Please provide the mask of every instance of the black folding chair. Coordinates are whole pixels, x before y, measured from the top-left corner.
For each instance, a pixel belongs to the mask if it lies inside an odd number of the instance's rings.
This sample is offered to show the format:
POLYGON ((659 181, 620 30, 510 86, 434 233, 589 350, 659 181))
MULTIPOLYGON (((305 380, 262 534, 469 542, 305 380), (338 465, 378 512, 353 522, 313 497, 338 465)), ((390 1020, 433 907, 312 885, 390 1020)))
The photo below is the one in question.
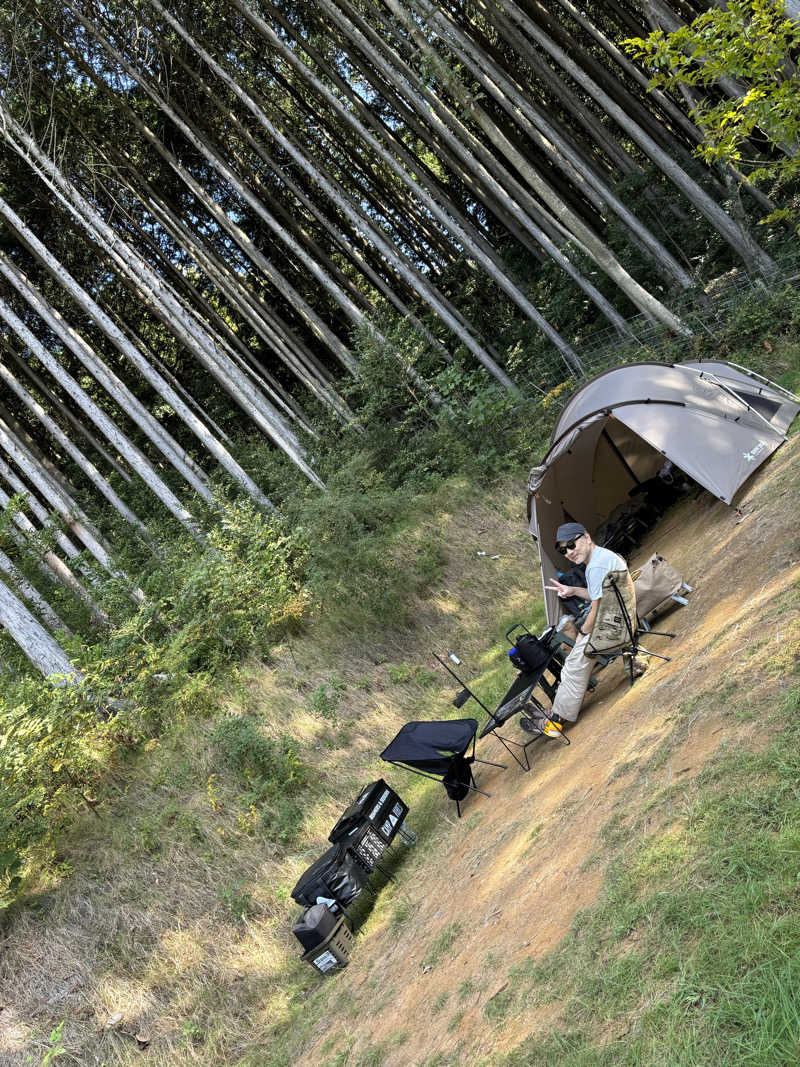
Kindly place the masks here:
MULTIPOLYGON (((519 629, 545 651, 536 667, 520 671, 496 709, 492 711, 440 656, 434 653, 434 657, 462 687, 453 702, 456 707, 462 707, 470 698, 475 700, 486 713, 487 718, 478 737, 483 738, 493 733, 522 770, 531 771, 531 766, 528 747, 545 734, 535 734, 522 743, 501 735, 495 731, 519 712, 526 710, 534 714, 539 713, 545 714, 545 708, 533 694, 536 688, 541 687, 552 702, 556 692, 564 659, 562 644, 572 645, 571 640, 556 632, 553 627, 549 627, 539 638, 535 638, 523 624, 517 623, 507 631, 506 637, 513 646, 512 635, 519 629), (514 749, 521 749, 524 761, 518 756, 514 749)), ((563 744, 570 744, 569 739, 563 735, 559 738, 563 744)), ((519 651, 513 647, 508 657, 519 651)))
POLYGON ((461 815, 460 803, 471 790, 489 798, 490 794, 477 788, 471 766, 476 762, 505 769, 504 765, 476 759, 475 746, 478 721, 472 718, 445 721, 419 721, 407 723, 379 756, 384 761, 416 774, 441 782, 450 798, 456 801, 459 819, 461 815), (471 745, 472 752, 466 754, 471 745))
MULTIPOLYGON (((533 714, 547 715, 547 710, 533 694, 535 688, 543 683, 541 677, 537 676, 538 672, 521 673, 501 700, 496 710, 491 713, 479 736, 483 738, 492 732, 523 771, 531 771, 531 765, 528 747, 546 735, 542 733, 535 733, 523 742, 502 735, 496 730, 519 712, 526 711, 533 714), (524 760, 519 757, 513 749, 521 749, 524 760)), ((562 734, 557 739, 564 745, 570 745, 570 739, 562 734)))

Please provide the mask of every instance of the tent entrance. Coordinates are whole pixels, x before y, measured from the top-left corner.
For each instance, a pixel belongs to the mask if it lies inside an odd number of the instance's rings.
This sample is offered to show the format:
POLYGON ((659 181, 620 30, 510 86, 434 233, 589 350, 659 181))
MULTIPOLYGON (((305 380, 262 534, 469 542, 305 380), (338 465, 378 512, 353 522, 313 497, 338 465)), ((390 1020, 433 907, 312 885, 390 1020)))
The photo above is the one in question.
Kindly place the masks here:
POLYGON ((613 418, 607 418, 598 438, 592 468, 592 484, 594 499, 593 511, 598 521, 595 528, 608 520, 614 510, 628 499, 631 493, 657 475, 664 463, 664 456, 621 422, 613 418))

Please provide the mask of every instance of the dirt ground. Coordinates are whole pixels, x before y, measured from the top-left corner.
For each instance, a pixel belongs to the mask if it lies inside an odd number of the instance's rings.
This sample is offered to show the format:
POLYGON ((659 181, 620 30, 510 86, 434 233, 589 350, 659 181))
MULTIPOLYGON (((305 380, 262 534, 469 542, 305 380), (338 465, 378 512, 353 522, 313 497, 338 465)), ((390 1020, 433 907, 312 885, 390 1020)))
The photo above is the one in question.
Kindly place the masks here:
MULTIPOLYGON (((570 747, 538 739, 530 748, 532 772, 521 772, 494 736, 479 743, 477 757, 508 764, 507 770, 477 765, 478 785, 492 796, 468 798, 461 821, 442 794, 441 818, 448 823, 437 855, 428 854, 424 863, 409 862, 400 870, 398 888, 413 903, 410 917, 400 926, 372 924, 356 943, 349 967, 331 983, 331 1006, 337 996, 351 1005, 344 1023, 325 1016, 308 1039, 298 1065, 319 1065, 335 1050, 350 1048, 346 1063, 359 1063, 366 1050, 382 1043, 381 1067, 405 1067, 437 1061, 468 1062, 515 1047, 531 1032, 546 1030, 550 1021, 539 1008, 535 1017, 508 1018, 495 1028, 487 1021, 486 1004, 507 985, 509 969, 526 958, 543 956, 567 935, 576 912, 592 903, 603 881, 603 863, 585 863, 600 848, 600 832, 633 777, 674 728, 674 712, 694 695, 725 678, 733 687, 755 643, 778 655, 797 623, 797 614, 777 618, 771 608, 777 594, 800 580, 797 472, 800 438, 794 438, 745 486, 739 501, 744 517, 703 492, 669 513, 630 560, 633 567, 657 550, 676 566, 693 589, 688 607, 673 610, 659 621, 677 638, 651 637, 643 644, 672 658, 669 663, 653 659, 647 673, 630 689, 618 663, 603 673, 577 724, 569 730, 570 747), (430 964, 430 947, 458 922, 463 931, 453 946, 430 964), (454 1008, 464 1010, 456 1027, 451 1024, 454 1008), (470 994, 454 995, 469 981, 470 994), (391 1034, 404 1034, 392 1049, 391 1034)), ((757 723, 734 720, 722 706, 689 717, 685 736, 674 746, 666 763, 638 782, 642 795, 677 778, 689 783, 725 744, 760 745, 764 739, 757 723)), ((502 732, 518 741, 525 738, 514 721, 502 732)), ((768 684, 763 693, 750 692, 754 702, 767 697, 768 684)))

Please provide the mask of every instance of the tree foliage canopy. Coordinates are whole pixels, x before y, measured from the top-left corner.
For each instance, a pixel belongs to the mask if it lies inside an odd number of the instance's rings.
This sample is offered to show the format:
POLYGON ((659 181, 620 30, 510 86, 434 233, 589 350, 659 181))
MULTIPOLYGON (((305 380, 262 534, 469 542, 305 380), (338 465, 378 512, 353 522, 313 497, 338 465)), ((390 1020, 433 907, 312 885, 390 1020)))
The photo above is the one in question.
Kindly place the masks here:
POLYGON ((786 16, 783 0, 732 0, 723 8, 713 7, 670 34, 658 29, 645 38, 632 38, 625 42, 631 54, 645 63, 652 76, 650 86, 674 91, 687 84, 712 91, 722 78, 737 78, 742 84, 741 95, 719 99, 710 91, 690 112, 705 134, 697 152, 708 163, 734 163, 742 167, 750 182, 774 179, 789 180, 798 172, 800 139, 800 78, 794 60, 800 50, 800 23, 786 16), (774 151, 771 159, 754 151, 753 139, 765 139, 774 151))

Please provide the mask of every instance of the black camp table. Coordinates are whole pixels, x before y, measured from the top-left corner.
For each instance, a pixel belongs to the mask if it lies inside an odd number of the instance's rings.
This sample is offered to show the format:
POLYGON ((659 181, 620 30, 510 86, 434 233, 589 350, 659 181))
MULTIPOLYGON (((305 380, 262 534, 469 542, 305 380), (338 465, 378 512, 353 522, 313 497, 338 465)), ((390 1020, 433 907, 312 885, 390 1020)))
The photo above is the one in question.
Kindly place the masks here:
MULTIPOLYGON (((525 742, 515 741, 496 732, 498 728, 524 709, 528 708, 544 711, 544 707, 534 695, 534 690, 538 687, 553 701, 560 679, 561 666, 564 660, 563 646, 573 647, 574 641, 558 631, 553 630, 547 637, 550 657, 542 666, 532 671, 520 672, 494 711, 489 713, 489 717, 478 736, 482 738, 493 733, 523 770, 529 771, 531 767, 527 749, 534 742, 544 735, 535 735, 525 742), (513 748, 522 748, 524 763, 517 755, 513 748)), ((562 737, 562 743, 569 744, 568 738, 562 737)))

